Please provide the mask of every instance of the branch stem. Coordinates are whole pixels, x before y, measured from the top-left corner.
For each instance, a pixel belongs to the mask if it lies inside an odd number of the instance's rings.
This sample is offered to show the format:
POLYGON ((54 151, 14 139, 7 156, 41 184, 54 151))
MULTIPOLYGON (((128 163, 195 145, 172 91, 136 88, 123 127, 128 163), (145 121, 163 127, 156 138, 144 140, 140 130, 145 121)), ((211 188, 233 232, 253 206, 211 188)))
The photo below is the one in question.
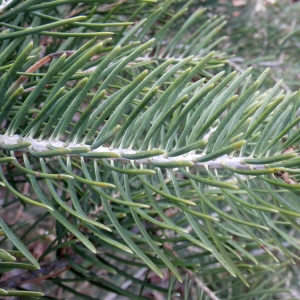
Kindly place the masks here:
MULTIPOLYGON (((85 150, 82 154, 82 156, 88 157, 99 156, 101 159, 101 154, 109 160, 119 161, 124 163, 133 162, 138 165, 141 164, 170 164, 179 165, 183 163, 190 163, 191 167, 199 168, 222 169, 224 164, 232 168, 239 170, 262 170, 266 169, 265 165, 261 164, 251 166, 248 164, 242 162, 245 160, 250 158, 248 157, 232 157, 227 155, 223 155, 215 159, 204 162, 196 162, 199 158, 203 157, 203 154, 196 154, 192 151, 188 153, 174 157, 167 157, 163 154, 156 155, 151 157, 134 159, 134 158, 129 159, 122 156, 124 155, 141 153, 137 151, 129 149, 122 149, 118 148, 112 149, 109 147, 101 147, 91 150, 89 146, 90 145, 70 143, 66 148, 63 141, 45 140, 39 141, 35 139, 27 137, 21 138, 17 135, 12 136, 0 135, 0 147, 4 148, 13 148, 14 144, 17 147, 19 143, 23 142, 31 144, 30 148, 37 153, 48 153, 53 151, 54 155, 59 150, 58 154, 53 156, 57 156, 63 153, 61 150, 71 149, 70 153, 66 153, 63 155, 76 156, 81 156, 81 154, 77 149, 83 149, 90 150, 87 154, 85 150)), ((28 147, 21 150, 24 151, 28 151, 28 147)))

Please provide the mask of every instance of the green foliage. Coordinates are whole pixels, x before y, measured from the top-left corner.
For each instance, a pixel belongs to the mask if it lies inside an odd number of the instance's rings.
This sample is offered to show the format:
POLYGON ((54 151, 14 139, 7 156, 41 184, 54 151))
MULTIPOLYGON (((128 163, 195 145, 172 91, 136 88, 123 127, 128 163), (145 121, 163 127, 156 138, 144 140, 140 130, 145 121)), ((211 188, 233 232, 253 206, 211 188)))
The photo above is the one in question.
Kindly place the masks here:
POLYGON ((240 71, 249 66, 253 66, 255 75, 263 71, 266 67, 270 67, 272 71, 265 84, 270 87, 281 78, 284 79, 283 88, 289 92, 299 88, 299 67, 300 55, 298 50, 299 44, 300 32, 298 28, 300 7, 299 1, 281 0, 263 0, 261 1, 253 0, 244 1, 217 1, 218 5, 211 3, 211 1, 206 1, 210 9, 215 13, 226 15, 226 19, 228 23, 225 30, 222 30, 222 35, 226 34, 228 38, 224 45, 227 52, 236 55, 230 59, 230 67, 240 71), (241 6, 232 6, 234 2, 238 3, 241 6))
POLYGON ((167 299, 273 299, 289 292, 285 287, 287 271, 299 258, 299 162, 299 93, 284 93, 280 82, 268 89, 264 83, 269 78, 268 69, 251 78, 252 67, 242 72, 226 72, 229 55, 221 51, 212 52, 225 39, 217 36, 225 24, 223 17, 208 17, 197 1, 106 1, 104 5, 96 1, 13 1, 0 5, 0 21, 2 28, 0 35, 0 128, 1 228, 0 270, 3 276, 0 286, 0 296, 38 297, 45 294, 48 299, 60 288, 63 292, 62 297, 73 295, 74 299, 110 299, 111 292, 131 299, 148 299, 158 294, 167 299), (33 221, 9 220, 9 212, 17 206, 23 208, 33 221), (25 273, 6 279, 7 271, 27 268, 25 273), (29 291, 21 285, 30 282, 45 283, 34 287, 38 292, 29 291), (30 251, 37 245, 41 246, 35 258, 30 251))

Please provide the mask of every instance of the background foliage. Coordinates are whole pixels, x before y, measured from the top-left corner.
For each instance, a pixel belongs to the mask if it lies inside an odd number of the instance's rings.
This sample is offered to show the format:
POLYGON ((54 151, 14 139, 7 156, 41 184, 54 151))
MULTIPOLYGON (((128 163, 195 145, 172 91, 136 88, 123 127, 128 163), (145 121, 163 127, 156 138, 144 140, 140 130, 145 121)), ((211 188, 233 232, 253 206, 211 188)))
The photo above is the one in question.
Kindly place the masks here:
POLYGON ((255 2, 250 2, 237 9, 236 2, 212 1, 106 1, 104 5, 96 1, 20 1, 2 2, 0 17, 2 31, 0 35, 0 83, 1 211, 0 296, 37 297, 45 293, 44 299, 123 299, 269 299, 298 297, 295 283, 298 279, 299 247, 299 119, 298 115, 299 101, 297 78, 299 61, 297 21, 293 21, 299 5, 270 4, 265 11, 258 11, 260 23, 253 14, 255 2), (263 47, 253 48, 254 41, 263 47))

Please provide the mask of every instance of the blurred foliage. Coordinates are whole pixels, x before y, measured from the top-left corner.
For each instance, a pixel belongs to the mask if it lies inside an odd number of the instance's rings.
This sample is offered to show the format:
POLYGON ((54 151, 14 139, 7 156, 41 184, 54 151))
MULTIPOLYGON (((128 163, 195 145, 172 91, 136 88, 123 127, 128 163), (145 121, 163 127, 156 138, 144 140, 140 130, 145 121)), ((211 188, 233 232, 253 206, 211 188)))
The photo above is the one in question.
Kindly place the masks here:
POLYGON ((228 53, 235 56, 231 59, 233 69, 243 70, 250 66, 254 66, 254 71, 257 75, 267 67, 271 67, 271 76, 267 86, 271 86, 280 79, 284 79, 284 88, 288 91, 293 91, 299 89, 300 75, 300 5, 299 1, 285 0, 234 0, 226 1, 218 0, 214 1, 198 1, 202 5, 206 6, 212 15, 217 14, 226 16, 227 23, 226 27, 222 31, 222 35, 226 35, 228 39, 221 47, 228 53))

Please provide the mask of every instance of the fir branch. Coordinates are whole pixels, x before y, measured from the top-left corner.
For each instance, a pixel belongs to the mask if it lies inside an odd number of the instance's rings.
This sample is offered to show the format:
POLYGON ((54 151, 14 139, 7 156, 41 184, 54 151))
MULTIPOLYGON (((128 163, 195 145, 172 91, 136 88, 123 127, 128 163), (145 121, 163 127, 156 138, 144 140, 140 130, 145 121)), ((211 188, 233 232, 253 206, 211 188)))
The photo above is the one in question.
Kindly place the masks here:
MULTIPOLYGON (((39 141, 36 139, 25 137, 20 139, 19 135, 10 136, 0 135, 0 140, 5 146, 14 145, 16 146, 21 142, 31 143, 30 149, 36 152, 42 153, 54 148, 58 150, 70 150, 70 153, 65 153, 66 155, 75 156, 86 156, 86 151, 81 154, 81 153, 72 154, 72 149, 85 147, 89 150, 88 154, 92 157, 92 154, 111 153, 113 157, 108 159, 125 163, 128 163, 134 161, 135 164, 162 164, 166 163, 170 164, 180 162, 191 163, 191 166, 198 168, 223 169, 224 165, 239 170, 263 170, 267 169, 265 165, 261 164, 257 164, 250 169, 250 165, 243 162, 245 160, 251 157, 234 157, 226 155, 223 155, 215 159, 203 162, 196 162, 197 160, 202 158, 204 154, 193 154, 193 151, 187 154, 181 155, 174 157, 165 157, 164 154, 157 155, 150 158, 138 159, 129 159, 121 156, 124 154, 137 154, 138 151, 127 149, 122 149, 118 148, 112 149, 109 147, 105 147, 101 146, 95 149, 91 150, 88 144, 86 145, 71 143, 66 147, 62 141, 57 141, 45 140, 39 141)), ((22 150, 26 151, 27 147, 22 150)))

